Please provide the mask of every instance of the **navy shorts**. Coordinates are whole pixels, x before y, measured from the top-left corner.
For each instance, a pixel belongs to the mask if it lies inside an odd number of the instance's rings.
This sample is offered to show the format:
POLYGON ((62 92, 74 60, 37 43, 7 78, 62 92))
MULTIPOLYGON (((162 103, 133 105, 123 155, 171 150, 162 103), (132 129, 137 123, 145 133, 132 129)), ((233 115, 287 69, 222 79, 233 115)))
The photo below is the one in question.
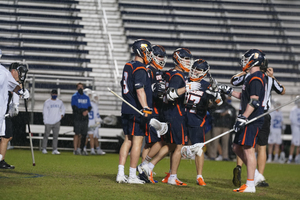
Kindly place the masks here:
POLYGON ((130 114, 122 114, 122 118, 121 116, 122 121, 123 131, 125 135, 143 136, 144 136, 147 134, 146 131, 148 126, 143 125, 139 124, 141 123, 141 116, 134 115, 130 114))
POLYGON ((261 146, 264 146, 268 144, 268 139, 270 132, 270 125, 271 121, 271 117, 268 113, 268 115, 266 115, 265 114, 264 121, 263 125, 258 134, 257 144, 261 146))
POLYGON ((203 127, 197 126, 199 127, 188 127, 188 135, 190 140, 192 144, 192 145, 198 143, 204 143, 205 141, 205 129, 204 125, 203 127))
POLYGON ((88 129, 88 120, 80 121, 75 120, 74 123, 74 131, 76 135, 87 135, 88 129))
POLYGON ((262 125, 263 124, 251 123, 247 125, 246 125, 244 129, 241 130, 235 134, 234 143, 239 145, 246 146, 250 146, 255 147, 257 140, 258 133, 262 125))
POLYGON ((181 116, 182 117, 175 118, 171 118, 173 119, 169 121, 168 128, 169 128, 167 140, 166 141, 170 143, 179 144, 185 145, 188 141, 187 132, 187 130, 185 118, 181 116))
POLYGON ((145 138, 147 140, 145 140, 147 144, 149 144, 159 142, 162 140, 160 139, 162 138, 158 137, 156 129, 152 127, 150 127, 150 133, 147 134, 145 138))

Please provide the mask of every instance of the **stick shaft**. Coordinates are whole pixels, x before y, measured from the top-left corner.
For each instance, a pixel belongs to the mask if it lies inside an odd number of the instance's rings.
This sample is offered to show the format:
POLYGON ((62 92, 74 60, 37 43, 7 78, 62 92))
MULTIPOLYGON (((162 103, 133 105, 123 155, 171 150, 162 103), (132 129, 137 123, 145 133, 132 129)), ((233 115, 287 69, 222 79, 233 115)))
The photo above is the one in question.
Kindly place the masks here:
MULTIPOLYGON (((272 109, 267 112, 264 113, 248 121, 247 121, 246 125, 253 122, 254 121, 274 111, 279 109, 292 103, 299 99, 300 97, 297 98, 286 103, 282 105, 277 107, 277 108, 272 109)), ((235 130, 233 129, 230 130, 225 132, 205 142, 204 141, 204 145, 213 141, 235 130)))
POLYGON ((125 103, 136 111, 141 115, 143 115, 143 113, 128 102, 120 96, 110 89, 108 88, 109 91, 124 102, 125 103))
MULTIPOLYGON (((29 134, 30 146, 31 150, 31 154, 32 158, 33 166, 35 166, 35 159, 34 157, 33 146, 31 132, 29 121, 30 120, 26 119, 28 120, 27 123, 29 134)), ((24 104, 25 106, 26 116, 27 114, 29 118, 29 116, 27 106, 27 102, 25 98, 24 100, 24 104)), ((25 90, 24 88, 24 84, 22 82, 23 91, 25 90)))

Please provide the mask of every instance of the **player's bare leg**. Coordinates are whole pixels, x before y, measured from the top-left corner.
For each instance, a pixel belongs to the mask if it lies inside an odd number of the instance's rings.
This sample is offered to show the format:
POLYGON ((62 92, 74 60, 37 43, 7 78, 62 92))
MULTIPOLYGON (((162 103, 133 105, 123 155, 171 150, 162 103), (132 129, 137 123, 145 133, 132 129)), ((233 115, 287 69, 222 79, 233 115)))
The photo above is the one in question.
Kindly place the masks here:
POLYGON ((150 151, 150 150, 153 145, 154 144, 145 144, 144 149, 143 147, 142 157, 142 161, 143 163, 146 157, 150 151))
POLYGON ((290 147, 290 149, 288 161, 287 163, 291 163, 293 158, 294 151, 295 147, 296 146, 292 143, 290 147))
POLYGON ((263 146, 257 145, 258 149, 257 164, 257 168, 259 172, 259 173, 263 175, 265 167, 267 157, 266 154, 266 145, 263 146))
POLYGON ((7 138, 2 137, 1 139, 0 146, 0 155, 2 155, 2 158, 0 158, 1 159, 0 162, 0 169, 12 169, 16 168, 12 165, 7 164, 4 159, 5 159, 6 152, 7 150, 7 145, 8 143, 12 138, 13 137, 7 138))
POLYGON ((197 174, 197 184, 199 185, 204 186, 207 184, 204 182, 204 178, 202 176, 203 167, 204 163, 204 155, 202 152, 201 156, 196 155, 195 158, 195 162, 197 174))
POLYGON ((125 139, 120 149, 119 156, 119 165, 123 165, 124 166, 126 162, 129 151, 132 145, 132 136, 125 135, 125 139))

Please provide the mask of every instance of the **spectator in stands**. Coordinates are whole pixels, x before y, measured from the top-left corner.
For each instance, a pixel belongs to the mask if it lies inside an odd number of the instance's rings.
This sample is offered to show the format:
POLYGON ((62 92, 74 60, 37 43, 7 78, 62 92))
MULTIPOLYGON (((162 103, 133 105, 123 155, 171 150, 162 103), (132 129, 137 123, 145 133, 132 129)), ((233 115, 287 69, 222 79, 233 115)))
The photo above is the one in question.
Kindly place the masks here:
POLYGON ((296 105, 297 106, 293 107, 290 113, 291 128, 292 136, 291 144, 290 149, 288 161, 287 163, 291 163, 293 159, 294 150, 295 146, 297 147, 296 152, 295 163, 299 162, 300 144, 300 101, 299 99, 295 102, 296 105))
POLYGON ((45 130, 44 135, 42 147, 43 148, 42 152, 43 154, 47 154, 48 153, 46 149, 47 147, 48 138, 50 134, 50 133, 52 129, 53 134, 53 138, 52 145, 53 149, 52 154, 59 155, 60 153, 57 149, 58 138, 60 126, 60 121, 63 117, 65 114, 65 108, 63 102, 59 99, 57 99, 58 95, 57 89, 53 89, 50 94, 51 94, 51 98, 47 99, 44 103, 43 112, 43 121, 45 126, 45 130))
MULTIPOLYGON (((83 84, 79 82, 76 86, 77 90, 77 92, 72 96, 71 100, 71 104, 73 111, 74 127, 74 131, 75 133, 73 142, 74 148, 74 155, 80 155, 81 153, 81 149, 85 148, 84 147, 88 129, 88 125, 89 119, 88 114, 91 110, 92 108, 89 97, 83 92, 84 86, 83 84)), ((86 155, 84 151, 83 150, 82 155, 86 155)))
MULTIPOLYGON (((213 123, 212 136, 213 138, 231 129, 233 126, 235 122, 236 116, 236 111, 234 107, 230 104, 228 102, 226 99, 225 95, 222 95, 223 104, 220 106, 215 107, 212 112, 212 125, 213 123)), ((216 158, 216 160, 229 160, 228 152, 229 140, 230 136, 231 135, 227 134, 222 137, 213 141, 211 152, 213 158, 216 158), (221 156, 220 153, 218 157, 216 157, 220 138, 222 143, 221 147, 222 151, 221 150, 222 154, 221 156)), ((232 97, 228 97, 229 100, 232 97)))
MULTIPOLYGON (((13 128, 11 120, 11 117, 18 115, 18 110, 16 106, 10 107, 10 102, 13 95, 12 90, 19 95, 24 98, 29 98, 29 94, 28 90, 22 90, 19 84, 20 80, 24 81, 26 76, 27 71, 26 67, 17 63, 12 63, 10 66, 9 71, 4 67, 0 64, 0 98, 0 136, 1 140, 0 147, 0 169, 14 169, 15 167, 5 162, 5 158, 7 147, 8 142, 12 139, 13 135, 13 128)), ((0 49, 0 57, 2 55, 0 49)))

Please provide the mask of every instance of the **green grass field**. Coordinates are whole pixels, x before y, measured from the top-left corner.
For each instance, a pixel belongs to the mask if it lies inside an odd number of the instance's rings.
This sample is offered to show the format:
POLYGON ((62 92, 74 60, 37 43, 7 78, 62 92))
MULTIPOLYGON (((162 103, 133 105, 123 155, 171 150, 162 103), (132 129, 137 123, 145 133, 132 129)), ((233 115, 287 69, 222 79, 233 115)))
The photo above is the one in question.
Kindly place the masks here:
MULTIPOLYGON (((235 188, 232 183, 232 171, 235 166, 234 162, 205 161, 203 175, 207 184, 204 188, 196 184, 196 174, 194 160, 182 160, 179 168, 178 175, 179 179, 187 183, 187 187, 172 186, 164 183, 138 185, 126 184, 117 184, 115 181, 118 165, 118 154, 109 154, 102 156, 75 156, 69 151, 62 151, 62 155, 43 154, 39 151, 35 151, 36 167, 32 166, 31 154, 29 150, 24 150, 14 149, 7 151, 6 161, 16 167, 14 170, 0 170, 0 184, 1 200, 29 199, 33 200, 50 199, 106 199, 201 199, 288 199, 300 199, 300 165, 292 164, 267 164, 265 172, 265 176, 271 187, 265 188, 257 188, 256 194, 243 194, 231 192, 235 188)), ((169 159, 165 158, 156 166, 154 170, 157 174, 153 177, 160 182, 169 168, 169 159)), ((242 168, 242 182, 246 182, 246 168, 242 168)), ((129 168, 129 162, 127 162, 125 168, 125 173, 128 174, 129 168)))

